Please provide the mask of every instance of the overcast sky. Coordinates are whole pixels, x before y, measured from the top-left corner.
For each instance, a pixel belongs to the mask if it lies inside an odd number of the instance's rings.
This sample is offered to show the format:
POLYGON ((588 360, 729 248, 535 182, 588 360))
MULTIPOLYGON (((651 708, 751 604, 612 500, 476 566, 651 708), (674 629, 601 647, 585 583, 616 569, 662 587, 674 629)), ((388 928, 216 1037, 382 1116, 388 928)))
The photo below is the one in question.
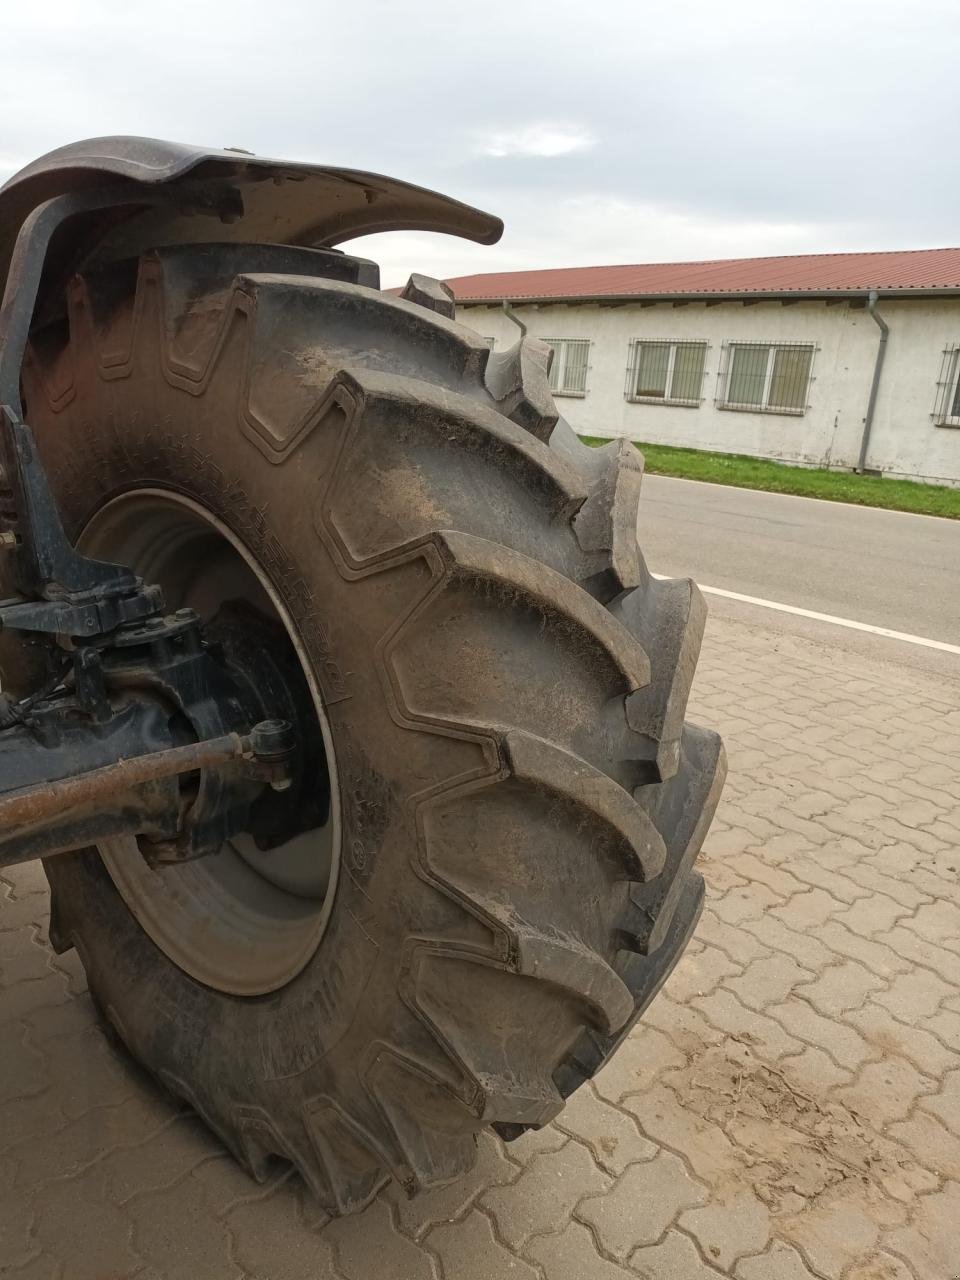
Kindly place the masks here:
POLYGON ((49 0, 36 4, 4 0, 2 25, 4 72, 0 93, 0 178, 49 149, 83 137, 126 132, 379 171, 435 188, 498 213, 507 225, 501 244, 489 249, 446 237, 401 233, 358 241, 358 250, 382 262, 385 285, 402 282, 412 268, 441 276, 489 270, 851 249, 917 248, 960 244, 960 167, 957 163, 960 7, 956 0, 807 0, 786 5, 775 0, 587 0, 375 3, 371 0, 332 5, 316 0, 49 0))

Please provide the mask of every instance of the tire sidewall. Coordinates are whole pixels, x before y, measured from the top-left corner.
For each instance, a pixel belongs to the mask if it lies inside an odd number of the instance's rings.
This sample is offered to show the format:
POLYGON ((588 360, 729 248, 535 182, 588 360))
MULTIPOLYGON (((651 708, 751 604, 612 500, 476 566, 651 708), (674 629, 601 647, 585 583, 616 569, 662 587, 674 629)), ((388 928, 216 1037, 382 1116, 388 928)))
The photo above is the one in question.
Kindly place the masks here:
MULTIPOLYGON (((230 529, 266 575, 293 623, 330 719, 340 788, 342 866, 326 931, 303 971, 280 991, 263 998, 234 997, 204 986, 176 966, 140 928, 93 850, 75 858, 46 860, 47 873, 57 900, 70 904, 69 940, 77 946, 101 1004, 132 1051, 161 1076, 175 1074, 177 1084, 207 1077, 201 1059, 235 1065, 235 1102, 249 1102, 252 1074, 268 1087, 314 1068, 350 1033, 383 955, 399 949, 402 930, 392 939, 368 892, 378 870, 379 836, 385 826, 407 826, 404 813, 384 814, 393 793, 369 762, 370 717, 389 720, 375 666, 374 649, 387 622, 371 615, 366 632, 349 634, 349 677, 334 645, 345 633, 331 624, 319 601, 335 616, 348 585, 336 571, 313 526, 313 506, 329 453, 319 432, 280 468, 237 432, 230 401, 207 396, 200 401, 175 389, 127 381, 100 384, 87 407, 81 394, 47 431, 42 420, 35 427, 68 533, 75 538, 99 509, 132 489, 165 489, 193 500, 230 529), (144 412, 142 400, 161 401, 162 412, 144 412)), ((192 1102, 220 1132, 229 1127, 212 1116, 202 1090, 192 1086, 192 1102)), ((357 1046, 376 1038, 373 1028, 356 1039, 357 1046)), ((395 986, 395 964, 383 976, 395 986)), ((397 830, 391 845, 403 844, 397 830)))

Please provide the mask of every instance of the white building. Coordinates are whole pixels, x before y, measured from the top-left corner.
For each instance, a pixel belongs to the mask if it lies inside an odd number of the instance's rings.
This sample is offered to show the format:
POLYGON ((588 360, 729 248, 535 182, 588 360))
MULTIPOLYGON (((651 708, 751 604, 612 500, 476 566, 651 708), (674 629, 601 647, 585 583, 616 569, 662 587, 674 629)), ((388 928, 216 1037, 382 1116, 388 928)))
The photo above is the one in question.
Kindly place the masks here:
POLYGON ((503 347, 516 341, 516 320, 555 348, 551 378, 565 417, 582 434, 733 452, 815 466, 855 469, 865 443, 864 469, 892 476, 960 485, 960 248, 888 253, 839 254, 534 271, 470 276, 451 280, 460 320, 503 347))

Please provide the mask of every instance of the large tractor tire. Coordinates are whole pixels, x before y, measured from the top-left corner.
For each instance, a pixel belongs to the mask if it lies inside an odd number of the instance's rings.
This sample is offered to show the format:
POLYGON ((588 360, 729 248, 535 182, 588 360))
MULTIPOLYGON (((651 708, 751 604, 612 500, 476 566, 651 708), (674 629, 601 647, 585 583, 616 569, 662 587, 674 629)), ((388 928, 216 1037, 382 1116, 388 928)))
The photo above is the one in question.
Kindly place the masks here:
POLYGON ((299 662, 303 715, 315 718, 321 747, 304 795, 318 810, 313 830, 270 854, 239 840, 216 856, 153 871, 131 841, 48 860, 53 945, 77 948, 97 1003, 134 1056, 170 1090, 188 1101, 255 1176, 263 1179, 277 1160, 291 1162, 331 1213, 361 1208, 391 1174, 409 1192, 453 1179, 473 1164, 477 1133, 491 1123, 507 1138, 548 1122, 614 1050, 670 971, 698 917, 704 885, 692 866, 722 788, 724 757, 717 735, 683 722, 704 620, 703 601, 691 581, 651 579, 635 543, 642 460, 627 443, 589 450, 557 416, 548 389, 546 347, 525 339, 504 355, 455 321, 444 288, 416 276, 400 299, 379 293, 355 261, 299 248, 209 245, 167 248, 74 279, 61 318, 35 334, 25 372, 25 406, 69 530, 89 552, 127 562, 164 586, 170 609, 187 604, 207 615, 214 638, 255 649, 269 667, 299 662))

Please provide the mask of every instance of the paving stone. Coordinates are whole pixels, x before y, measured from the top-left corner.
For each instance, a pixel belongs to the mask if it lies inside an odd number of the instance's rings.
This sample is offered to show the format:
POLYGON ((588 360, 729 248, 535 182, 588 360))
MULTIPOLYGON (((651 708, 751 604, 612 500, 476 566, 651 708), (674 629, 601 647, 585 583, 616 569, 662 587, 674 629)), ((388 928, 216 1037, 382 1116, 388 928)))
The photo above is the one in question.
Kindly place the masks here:
POLYGON ((697 937, 703 941, 719 948, 731 959, 742 966, 749 964, 760 957, 769 954, 768 948, 764 946, 745 928, 728 924, 707 907, 702 915, 697 927, 697 937))
POLYGON ((814 850, 818 847, 806 837, 796 832, 773 829, 771 834, 762 841, 762 851, 764 859, 778 865, 786 863, 788 867, 791 860, 814 850))
POLYGON ((0 1202, 5 1194, 13 1194, 17 1181, 17 1175, 19 1168, 19 1162, 11 1156, 0 1154, 0 1202))
POLYGON ((706 1203, 707 1189, 692 1178, 681 1160, 668 1152, 661 1152, 652 1160, 630 1167, 606 1194, 581 1201, 576 1210, 577 1217, 593 1228, 604 1251, 623 1262, 637 1246, 655 1243, 684 1209, 706 1203))
POLYGON ((908 972, 911 966, 906 960, 882 942, 865 938, 855 933, 834 918, 824 923, 817 931, 817 938, 835 953, 856 960, 877 977, 886 982, 898 974, 908 972))
POLYGON ((933 1031, 931 1020, 926 1020, 924 1026, 932 1029, 905 1026, 891 1015, 888 1010, 868 1001, 862 1008, 845 1014, 845 1021, 858 1029, 868 1042, 884 1052, 899 1055, 908 1059, 921 1071, 938 1078, 946 1071, 960 1062, 960 1036, 948 1041, 959 1048, 948 1049, 933 1031))
POLYGON ((56 1096, 51 1090, 31 1097, 6 1104, 2 1109, 2 1122, 0 1126, 0 1152, 8 1166, 19 1165, 18 1150, 23 1150, 22 1144, 29 1142, 35 1148, 49 1140, 51 1136, 69 1123, 59 1108, 56 1096))
POLYGON ((876 1252, 870 1260, 848 1272, 845 1280, 915 1280, 913 1271, 901 1260, 886 1252, 876 1252))
POLYGON ((688 949, 668 979, 667 988, 673 1001, 683 1003, 695 996, 707 994, 713 991, 721 981, 742 974, 743 968, 732 961, 719 949, 706 945, 700 951, 693 953, 688 949))
POLYGON ((932 854, 939 852, 946 847, 943 840, 936 838, 920 828, 910 828, 889 816, 879 820, 873 820, 866 824, 868 828, 877 831, 885 844, 900 842, 910 843, 920 850, 932 854))
POLYGON ((836 962, 827 968, 811 983, 797 987, 796 996, 807 1001, 827 1017, 838 1017, 861 1006, 868 995, 883 988, 885 982, 856 961, 849 960, 836 962))
POLYGON ((0 987, 9 987, 21 982, 44 978, 50 973, 49 952, 35 941, 35 929, 29 925, 17 930, 0 931, 0 987))
POLYGON ((737 855, 754 841, 754 836, 747 828, 735 826, 731 826, 721 830, 716 830, 712 827, 704 846, 705 850, 711 859, 725 861, 737 855))
POLYGON ((807 1045, 800 1054, 782 1059, 780 1065, 787 1077, 805 1091, 816 1097, 823 1097, 833 1089, 852 1082, 853 1072, 839 1068, 824 1050, 807 1045))
POLYGON ((747 882, 743 877, 737 874, 733 868, 732 862, 728 857, 716 858, 702 853, 698 858, 698 868, 703 875, 707 885, 708 894, 712 897, 720 896, 731 888, 744 886, 747 882))
POLYGON ((800 1248, 815 1272, 829 1280, 837 1280, 853 1264, 867 1256, 876 1244, 880 1233, 878 1225, 859 1205, 842 1200, 809 1206, 804 1212, 778 1223, 778 1232, 800 1248))
POLYGON ((3 1052, 0 1056, 0 1106, 6 1106, 20 1099, 26 1099, 44 1092, 50 1087, 50 1058, 24 1042, 24 1029, 15 1025, 4 1035, 3 1052))
POLYGON ((10 886, 10 896, 15 900, 24 898, 32 894, 41 895, 44 899, 49 897, 49 887, 41 862, 37 861, 4 868, 3 878, 10 886))
POLYGON ((781 1005, 768 1007, 767 1015, 778 1022, 795 1038, 826 1051, 841 1068, 854 1071, 865 1061, 877 1055, 877 1051, 859 1033, 843 1023, 823 1016, 794 994, 781 1005))
POLYGON ((912 964, 928 969, 933 969, 941 975, 951 975, 957 965, 957 958, 953 953, 945 950, 902 925, 898 925, 883 935, 883 943, 912 964))
POLYGON ((876 866, 866 863, 853 864, 844 872, 848 877, 866 889, 885 895, 912 911, 930 897, 912 879, 912 869, 904 865, 906 861, 905 854, 917 858, 917 851, 901 846, 889 846, 874 857, 879 859, 895 850, 899 850, 899 857, 893 852, 892 859, 901 864, 891 873, 892 868, 885 873, 876 866), (901 877, 909 872, 912 881, 904 881, 901 877))
POLYGON ((782 1002, 793 988, 801 984, 809 984, 813 976, 810 970, 800 966, 789 956, 779 953, 756 961, 739 976, 727 978, 724 984, 725 988, 734 992, 742 1003, 759 1012, 769 1004, 782 1002))
POLYGON ((709 1023, 700 1011, 689 1005, 679 1005, 661 993, 644 1015, 643 1024, 648 1028, 652 1027, 662 1031, 682 1054, 687 1056, 700 1054, 705 1046, 720 1043, 725 1035, 709 1023))
POLYGON ((793 929, 800 932, 815 929, 844 908, 843 903, 821 889, 815 888, 808 891, 796 894, 783 905, 772 908, 771 914, 793 929))
POLYGON ((786 1244, 782 1241, 775 1240, 767 1252, 762 1255, 744 1259, 739 1262, 734 1273, 737 1280, 816 1280, 813 1273, 808 1269, 801 1256, 792 1246, 786 1244))
POLYGON ((941 1123, 939 1119, 919 1108, 904 1122, 892 1124, 887 1131, 891 1139, 902 1143, 919 1163, 939 1176, 960 1182, 960 1138, 941 1123))
POLYGON ((305 1225, 298 1211, 302 1190, 289 1179, 269 1195, 254 1202, 237 1205, 226 1217, 226 1224, 232 1234, 232 1257, 242 1268, 245 1280, 315 1280, 335 1274, 333 1245, 317 1231, 305 1225))
POLYGON ((736 926, 749 919, 758 919, 767 911, 781 902, 782 898, 760 884, 748 884, 741 887, 734 887, 721 896, 712 898, 712 909, 721 920, 732 926, 736 926))
POLYGON ((918 799, 897 807, 897 818, 903 824, 909 827, 924 827, 938 820, 943 815, 944 810, 941 806, 932 804, 928 801, 918 799))
POLYGON ((729 786, 729 781, 725 789, 724 810, 731 823, 737 823, 752 833, 755 842, 761 842, 765 843, 773 839, 779 834, 777 827, 767 819, 750 813, 741 807, 734 798, 735 792, 729 786))
POLYGON ((630 1266, 645 1280, 716 1280, 718 1271, 703 1262, 692 1240, 680 1232, 669 1231, 661 1244, 637 1249, 630 1258, 630 1266))
POLYGON ((942 842, 948 847, 955 847, 960 835, 960 831, 955 823, 945 818, 925 825, 922 829, 924 833, 942 842))
POLYGON ((851 905, 859 900, 872 897, 871 891, 846 874, 830 869, 824 865, 824 850, 817 850, 815 854, 794 860, 788 863, 790 874, 803 884, 824 890, 837 900, 851 905))
MULTIPOLYGON (((787 806, 789 811, 802 818, 815 819, 841 808, 837 803, 837 796, 831 792, 803 787, 792 793, 787 806)), ((853 788, 844 788, 851 795, 857 794, 853 788)))
POLYGON ((121 1205, 132 1197, 168 1186, 188 1175, 200 1162, 222 1153, 221 1145, 197 1116, 186 1113, 174 1117, 170 1123, 142 1142, 114 1149, 107 1154, 100 1165, 106 1181, 107 1193, 114 1202, 121 1205))
MULTIPOLYGON (((863 822, 869 819, 886 815, 891 811, 892 803, 890 798, 871 795, 865 795, 846 807, 846 816, 856 822, 863 822)), ((848 742, 854 741, 853 736, 848 734, 848 742)))
POLYGON ((690 1107, 682 1105, 675 1092, 658 1084, 646 1092, 626 1098, 623 1105, 636 1116, 642 1130, 650 1139, 683 1156, 698 1177, 708 1183, 721 1177, 732 1177, 738 1174, 740 1163, 737 1151, 720 1127, 696 1114, 690 1107))
POLYGON ((434 1257, 423 1247, 415 1243, 397 1230, 388 1204, 381 1196, 359 1215, 331 1220, 324 1229, 322 1239, 334 1247, 337 1269, 348 1280, 420 1280, 437 1280, 438 1271, 434 1257))
POLYGON ((725 731, 732 770, 703 864, 711 887, 695 942, 622 1051, 556 1122, 509 1145, 485 1134, 475 1175, 411 1203, 391 1188, 360 1216, 331 1225, 295 1178, 258 1187, 195 1120, 168 1105, 99 1033, 76 954, 53 958, 45 941, 47 895, 39 866, 0 876, 0 1025, 20 1088, 46 1087, 0 1108, 0 1233, 13 1205, 46 1203, 48 1238, 13 1271, 10 1227, 0 1257, 12 1280, 72 1280, 61 1259, 99 1255, 109 1280, 221 1280, 358 1280, 359 1276, 447 1279, 625 1280, 645 1273, 654 1280, 813 1280, 829 1280, 843 1252, 846 1280, 944 1280, 960 1272, 954 1261, 960 1173, 960 855, 960 701, 954 684, 784 635, 776 642, 730 620, 713 619, 691 701, 690 717, 725 731), (580 1202, 599 1205, 646 1165, 676 1159, 709 1199, 682 1209, 676 1225, 615 1263, 576 1215, 580 1202), (83 1187, 73 1204, 45 1198, 49 1187, 83 1187), (881 983, 850 1006, 862 968, 881 983), (769 1247, 762 1232, 769 1213, 778 1238, 769 1247), (501 1237, 500 1217, 510 1225, 512 1248, 501 1237))
MULTIPOLYGON (((636 1272, 600 1257, 588 1228, 572 1220, 562 1232, 534 1240, 528 1247, 527 1253, 542 1269, 544 1280, 636 1280, 636 1272)), ((494 1280, 501 1272, 476 1273, 476 1280, 494 1280)), ((460 1272, 450 1272, 451 1280, 460 1280, 460 1272)))
MULTIPOLYGON (((71 999, 63 974, 50 971, 43 978, 0 989, 0 1028, 8 1028, 10 1024, 26 1017, 31 1013, 50 1005, 66 1002, 71 999)), ((10 1031, 5 1031, 5 1035, 9 1036, 10 1031)))
POLYGON ((76 996, 86 993, 88 989, 86 975, 76 949, 59 956, 51 956, 51 966, 65 978, 70 995, 76 996))
MULTIPOLYGON (((53 1004, 44 1004, 34 1009, 24 1011, 22 1019, 28 1030, 28 1041, 33 1046, 42 1047, 62 1036, 76 1035, 97 1026, 97 1017, 92 1001, 88 995, 68 998, 53 1004)), ((54 975, 56 982, 63 982, 59 975, 54 975)))
POLYGON ((834 954, 819 940, 822 930, 801 932, 791 928, 780 918, 769 915, 755 921, 745 921, 742 927, 769 948, 792 957, 801 966, 814 972, 830 963, 834 954))
POLYGON ((906 1059, 892 1055, 885 1055, 881 1061, 865 1065, 854 1083, 837 1090, 835 1096, 837 1100, 881 1129, 892 1121, 905 1119, 918 1097, 934 1088, 936 1082, 930 1077, 923 1075, 906 1059))
MULTIPOLYGON (((120 1278, 129 1276, 142 1267, 143 1260, 130 1245, 131 1222, 123 1212, 109 1202, 104 1194, 102 1178, 95 1172, 49 1183, 38 1200, 37 1215, 33 1238, 38 1248, 61 1266, 68 1280, 101 1280, 106 1276, 120 1278)), ((210 1273, 211 1280, 228 1273, 214 1268, 210 1273)))
POLYGON ((586 1149, 577 1142, 570 1141, 561 1151, 536 1156, 525 1167, 519 1180, 512 1186, 492 1189, 482 1196, 480 1203, 492 1216, 503 1239, 513 1248, 519 1249, 532 1236, 559 1230, 580 1200, 591 1195, 600 1195, 612 1185, 613 1180, 599 1170, 586 1149))
POLYGON ((58 1177, 76 1175, 115 1148, 136 1145, 170 1122, 177 1112, 150 1092, 94 1111, 65 1123, 61 1118, 53 1132, 38 1141, 35 1133, 23 1139, 9 1150, 19 1163, 18 1183, 27 1186, 39 1186, 58 1177))
POLYGON ((4 932, 8 929, 21 929, 27 924, 39 929, 45 922, 50 909, 45 896, 40 893, 28 893, 27 897, 16 898, 0 896, 0 932, 4 932))
POLYGON ((55 1050, 45 1055, 64 1112, 71 1118, 77 1118, 93 1108, 114 1105, 123 1099, 134 1095, 138 1084, 131 1061, 125 1050, 107 1038, 99 1026, 90 1026, 77 1033, 62 1037, 55 1050))
POLYGON ((960 1013, 955 1012, 944 1006, 933 1016, 925 1020, 925 1027, 928 1032, 937 1036, 944 1043, 951 1046, 960 1045, 960 1013))
MULTIPOLYGON (((426 1242, 427 1246, 436 1253, 441 1262, 444 1275, 456 1280, 490 1280, 494 1277, 508 1276, 521 1280, 537 1280, 538 1271, 507 1249, 496 1239, 490 1219, 485 1214, 473 1209, 463 1222, 455 1226, 440 1226, 431 1230, 426 1242)), ((552 1242, 558 1239, 554 1234, 546 1238, 552 1242)))
POLYGON ((519 1166, 528 1163, 535 1155, 560 1150, 569 1140, 569 1135, 552 1123, 538 1130, 530 1129, 518 1138, 505 1143, 505 1151, 508 1158, 519 1166))
MULTIPOLYGON (((384 1194, 392 1202, 399 1227, 406 1234, 419 1241, 434 1226, 447 1223, 464 1215, 471 1204, 482 1192, 493 1186, 506 1184, 517 1179, 521 1171, 519 1165, 507 1156, 504 1144, 490 1131, 480 1134, 476 1163, 470 1172, 449 1186, 427 1191, 410 1200, 398 1187, 390 1186, 384 1194)), ((588 1085, 574 1093, 562 1115, 565 1121, 573 1104, 584 1095, 592 1096, 588 1085)))
POLYGON ((750 1190, 732 1194, 721 1192, 704 1207, 688 1210, 681 1215, 678 1225, 696 1239, 703 1255, 725 1270, 730 1269, 739 1257, 760 1251, 766 1246, 770 1230, 770 1211, 750 1190))
POLYGON ((693 1005, 700 1010, 709 1021, 729 1035, 743 1040, 752 1046, 764 1057, 775 1060, 787 1053, 800 1051, 803 1045, 787 1033, 781 1025, 765 1014, 758 1013, 743 1006, 732 993, 722 989, 709 996, 693 1001, 693 1005))
MULTIPOLYGON (((190 1183, 206 1203, 210 1213, 217 1218, 224 1217, 237 1206, 263 1200, 292 1176, 290 1170, 280 1162, 275 1162, 264 1183, 257 1182, 226 1150, 211 1133, 210 1140, 215 1146, 215 1151, 194 1165, 189 1176, 190 1183)), ((318 1222, 326 1222, 326 1217, 322 1214, 318 1222)))
POLYGON ((601 1097, 616 1104, 630 1094, 647 1089, 664 1070, 683 1065, 685 1060, 672 1041, 662 1032, 641 1022, 612 1058, 603 1066, 594 1079, 594 1084, 601 1097))
MULTIPOLYGON (((60 1261, 48 1254, 38 1253, 32 1260, 21 1267, 19 1266, 9 1272, 10 1280, 67 1280, 68 1275, 60 1261)), ((137 1280, 144 1274, 144 1280, 153 1280, 140 1271, 137 1275, 137 1280)))
POLYGON ((921 1108, 937 1116, 944 1125, 953 1133, 960 1136, 960 1069, 951 1072, 945 1077, 941 1088, 935 1095, 921 1098, 919 1104, 921 1108))
POLYGON ((878 937, 882 941, 883 935, 901 919, 910 915, 910 910, 892 899, 876 895, 869 898, 865 898, 837 914, 836 919, 852 931, 866 938, 878 937))
POLYGON ((951 1280, 960 1273, 960 1234, 957 1230, 957 1223, 960 1218, 960 1183, 948 1182, 941 1191, 922 1197, 910 1225, 891 1232, 882 1239, 882 1248, 908 1262, 917 1280, 951 1280))
POLYGON ((15 1192, 5 1188, 0 1200, 0 1272, 4 1264, 11 1268, 27 1263, 37 1251, 36 1242, 31 1238, 37 1209, 32 1189, 15 1192))
MULTIPOLYGON (((943 981, 940 977, 926 970, 917 970, 910 973, 898 975, 887 990, 875 996, 875 1002, 889 1010, 899 1021, 909 1024, 920 1024, 935 1013, 943 1001, 956 992, 956 986, 943 981)), ((956 967, 960 977, 960 960, 956 967)))
POLYGON ((652 1159, 657 1154, 657 1146, 642 1136, 634 1118, 596 1095, 588 1084, 578 1090, 568 1102, 555 1123, 577 1137, 589 1147, 596 1163, 611 1176, 618 1176, 631 1164, 652 1159))
POLYGON ((132 1246, 143 1261, 167 1280, 219 1280, 240 1280, 242 1270, 230 1256, 231 1235, 226 1225, 211 1216, 206 1202, 192 1178, 188 1177, 175 1186, 141 1196, 129 1202, 122 1212, 133 1224, 132 1246))
POLYGON ((737 854, 733 861, 733 865, 738 875, 749 881, 763 885, 783 899, 805 889, 803 883, 794 877, 792 871, 767 861, 760 855, 745 851, 737 854))

